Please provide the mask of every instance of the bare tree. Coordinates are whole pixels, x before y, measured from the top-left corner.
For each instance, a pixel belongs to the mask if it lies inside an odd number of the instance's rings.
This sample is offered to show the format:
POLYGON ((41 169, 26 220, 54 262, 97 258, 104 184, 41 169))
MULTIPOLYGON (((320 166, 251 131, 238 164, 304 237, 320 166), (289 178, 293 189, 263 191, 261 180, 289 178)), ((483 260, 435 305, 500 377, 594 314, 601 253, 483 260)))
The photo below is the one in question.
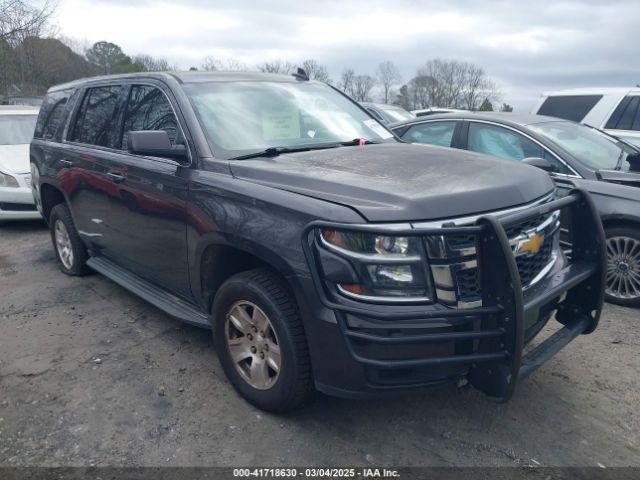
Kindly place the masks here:
POLYGON ((416 75, 407 85, 404 101, 409 101, 412 108, 424 108, 436 106, 440 107, 461 108, 471 110, 477 110, 485 99, 495 100, 499 98, 499 92, 493 81, 489 78, 481 67, 470 63, 451 60, 434 59, 427 62, 423 67, 419 69, 416 75))
POLYGON ((462 107, 471 110, 475 110, 479 109, 484 101, 499 100, 500 94, 494 82, 488 78, 482 68, 474 65, 468 65, 466 72, 466 78, 465 87, 462 93, 462 107))
POLYGON ((301 66, 306 72, 310 79, 316 80, 328 83, 331 83, 331 79, 328 72, 327 68, 323 65, 319 64, 315 59, 308 59, 302 62, 301 66))
POLYGON ((265 73, 284 74, 289 74, 295 71, 296 67, 293 63, 285 60, 276 60, 272 61, 267 61, 260 64, 255 67, 260 71, 265 73))
POLYGON ((392 87, 402 82, 402 78, 397 68, 393 62, 389 61, 385 61, 379 64, 376 74, 377 80, 383 91, 383 97, 384 103, 389 103, 391 94, 392 87))
POLYGON ((171 71, 177 70, 176 66, 169 63, 166 59, 153 57, 151 55, 143 54, 139 54, 134 57, 133 61, 137 68, 142 71, 154 72, 171 71))
POLYGON ((345 68, 341 74, 341 78, 338 85, 338 88, 348 95, 353 96, 353 81, 355 74, 354 70, 349 68, 345 68))
POLYGON ((42 32, 54 10, 54 5, 47 0, 39 7, 32 6, 29 2, 22 0, 0 0, 0 41, 4 41, 13 46, 30 36, 37 36, 42 32))
POLYGON ((247 71, 249 70, 248 66, 244 63, 235 59, 231 58, 217 58, 210 56, 206 56, 200 68, 201 70, 208 71, 247 71))
POLYGON ((376 82, 375 78, 370 75, 355 75, 353 78, 353 89, 352 96, 356 101, 361 102, 371 101, 370 94, 374 87, 376 82))

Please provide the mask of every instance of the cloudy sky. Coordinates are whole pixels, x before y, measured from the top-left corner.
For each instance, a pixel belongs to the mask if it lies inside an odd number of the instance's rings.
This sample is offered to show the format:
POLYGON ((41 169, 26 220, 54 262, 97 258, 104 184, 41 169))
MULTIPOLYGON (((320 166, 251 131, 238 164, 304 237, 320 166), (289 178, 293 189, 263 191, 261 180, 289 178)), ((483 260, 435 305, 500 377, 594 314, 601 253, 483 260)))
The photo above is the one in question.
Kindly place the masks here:
POLYGON ((166 58, 181 68, 200 65, 205 56, 237 59, 249 65, 280 58, 295 62, 312 57, 326 65, 335 80, 345 66, 353 68, 359 73, 374 73, 379 61, 393 60, 400 69, 406 82, 428 58, 448 58, 470 61, 482 66, 499 85, 504 100, 523 112, 529 110, 543 90, 583 86, 634 86, 640 82, 640 43, 639 38, 640 0, 606 2, 586 0, 527 1, 415 0, 380 1, 376 0, 234 0, 192 0, 165 2, 161 0, 60 0, 55 20, 62 35, 91 42, 106 40, 119 44, 128 54, 146 53, 166 58))

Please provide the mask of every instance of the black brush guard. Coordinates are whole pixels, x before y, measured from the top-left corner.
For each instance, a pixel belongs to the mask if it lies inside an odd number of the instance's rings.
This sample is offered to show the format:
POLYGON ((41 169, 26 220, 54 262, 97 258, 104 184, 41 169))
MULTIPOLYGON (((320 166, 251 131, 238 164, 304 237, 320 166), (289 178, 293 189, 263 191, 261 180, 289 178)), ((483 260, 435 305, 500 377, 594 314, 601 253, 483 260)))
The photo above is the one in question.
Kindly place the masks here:
POLYGON ((337 321, 352 358, 365 365, 386 369, 433 366, 469 365, 468 378, 472 385, 489 396, 507 400, 512 396, 518 379, 524 379, 579 335, 593 332, 597 326, 603 305, 606 261, 604 231, 593 201, 584 189, 573 189, 567 197, 498 218, 491 215, 480 217, 473 226, 398 229, 377 225, 358 225, 355 229, 369 233, 414 236, 476 234, 477 257, 482 289, 482 306, 473 308, 450 308, 437 303, 398 310, 390 316, 388 311, 378 311, 370 304, 363 306, 333 298, 320 275, 321 270, 314 244, 316 236, 311 234, 321 228, 354 230, 354 225, 313 221, 305 230, 302 243, 309 262, 312 276, 323 305, 338 312, 385 320, 426 320, 455 318, 480 319, 480 328, 462 332, 449 332, 391 337, 355 331, 348 328, 344 315, 336 314, 337 321), (517 266, 505 229, 541 215, 560 209, 571 209, 571 236, 573 249, 571 261, 561 271, 550 274, 528 289, 525 301, 517 266), (364 357, 355 351, 350 338, 386 345, 468 340, 475 340, 477 347, 472 353, 413 359, 383 360, 364 357), (526 312, 538 309, 560 298, 555 317, 564 326, 523 356, 525 332, 524 319, 526 312))

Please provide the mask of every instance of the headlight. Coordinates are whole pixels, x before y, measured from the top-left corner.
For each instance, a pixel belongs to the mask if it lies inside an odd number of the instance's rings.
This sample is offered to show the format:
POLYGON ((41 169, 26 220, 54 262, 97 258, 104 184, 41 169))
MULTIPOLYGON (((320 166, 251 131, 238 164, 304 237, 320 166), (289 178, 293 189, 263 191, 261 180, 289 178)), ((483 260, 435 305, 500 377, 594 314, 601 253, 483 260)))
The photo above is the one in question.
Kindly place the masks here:
POLYGON ((14 188, 18 188, 20 186, 19 185, 16 178, 11 175, 1 172, 0 173, 0 187, 14 188))
POLYGON ((387 302, 421 302, 433 300, 432 287, 420 238, 388 235, 379 235, 362 232, 322 229, 320 233, 321 240, 325 247, 338 253, 350 262, 357 274, 358 283, 336 283, 337 290, 344 295, 364 300, 387 302))

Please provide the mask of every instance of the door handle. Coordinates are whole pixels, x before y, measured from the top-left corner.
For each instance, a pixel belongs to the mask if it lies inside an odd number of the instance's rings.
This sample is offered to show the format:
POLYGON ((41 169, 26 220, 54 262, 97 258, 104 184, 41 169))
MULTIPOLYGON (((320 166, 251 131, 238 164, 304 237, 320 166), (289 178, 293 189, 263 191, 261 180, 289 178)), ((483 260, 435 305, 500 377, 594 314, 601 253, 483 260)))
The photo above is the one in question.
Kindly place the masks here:
POLYGON ((73 166, 73 162, 70 161, 65 159, 63 159, 59 160, 59 162, 62 166, 64 168, 69 168, 73 166))
POLYGON ((115 183, 121 183, 125 181, 125 176, 121 174, 113 172, 110 172, 106 175, 115 183))

